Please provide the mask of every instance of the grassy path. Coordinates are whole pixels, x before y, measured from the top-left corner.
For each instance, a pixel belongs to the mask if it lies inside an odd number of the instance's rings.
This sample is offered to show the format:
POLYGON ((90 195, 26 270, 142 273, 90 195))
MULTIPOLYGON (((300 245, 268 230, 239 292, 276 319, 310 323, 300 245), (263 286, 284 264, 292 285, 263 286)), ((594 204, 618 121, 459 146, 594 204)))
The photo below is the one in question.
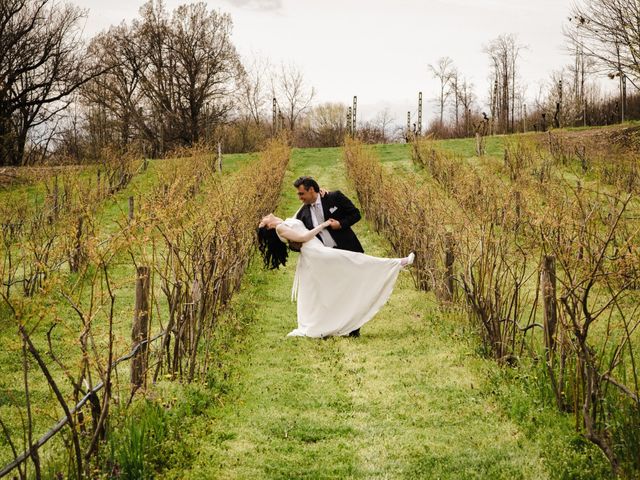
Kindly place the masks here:
MULTIPOLYGON (((294 255, 290 265, 276 272, 263 271, 257 263, 246 276, 244 295, 255 304, 254 318, 241 345, 233 353, 233 366, 226 384, 231 386, 223 401, 206 410, 191 427, 196 457, 187 472, 182 465, 162 475, 166 478, 541 478, 549 477, 537 448, 494 404, 482 374, 482 362, 472 350, 472 343, 456 337, 459 333, 441 322, 428 296, 414 289, 410 276, 403 272, 390 301, 372 322, 364 327, 360 339, 336 338, 325 340, 286 338, 286 333, 295 326, 295 305, 289 301, 296 259, 294 255)), ((356 196, 346 183, 337 149, 295 151, 286 181, 288 186, 300 174, 313 173, 322 185, 356 196)), ((387 255, 388 247, 362 220, 356 230, 369 254, 387 255)), ((286 216, 292 214, 298 206, 293 187, 284 190, 279 213, 286 216)))

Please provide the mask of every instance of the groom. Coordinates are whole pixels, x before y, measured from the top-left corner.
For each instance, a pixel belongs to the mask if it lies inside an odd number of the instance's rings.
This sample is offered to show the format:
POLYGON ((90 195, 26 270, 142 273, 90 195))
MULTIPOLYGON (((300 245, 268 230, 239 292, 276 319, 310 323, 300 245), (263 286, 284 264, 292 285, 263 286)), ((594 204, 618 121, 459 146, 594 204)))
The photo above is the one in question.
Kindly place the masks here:
MULTIPOLYGON (((318 183, 312 177, 304 176, 297 179, 294 183, 299 198, 304 204, 295 217, 302 221, 309 230, 329 219, 333 219, 337 221, 329 228, 322 231, 318 236, 326 247, 335 248, 357 252, 364 253, 362 246, 350 227, 361 219, 360 212, 350 200, 338 190, 321 195, 318 183)), ((356 337, 360 335, 359 329, 350 332, 349 336, 356 337)))

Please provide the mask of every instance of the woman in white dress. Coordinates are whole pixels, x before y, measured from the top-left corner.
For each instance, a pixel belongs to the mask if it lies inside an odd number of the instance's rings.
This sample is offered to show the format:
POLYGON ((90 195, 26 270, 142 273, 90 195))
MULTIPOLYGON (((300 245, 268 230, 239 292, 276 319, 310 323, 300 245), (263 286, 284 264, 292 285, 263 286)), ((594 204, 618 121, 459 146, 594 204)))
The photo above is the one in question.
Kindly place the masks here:
POLYGON ((371 319, 387 301, 393 289, 399 272, 404 266, 412 264, 415 256, 413 252, 406 258, 378 258, 355 252, 326 247, 316 236, 323 229, 329 227, 335 220, 328 220, 312 230, 308 230, 301 221, 293 218, 283 220, 271 214, 263 218, 258 229, 259 247, 267 267, 274 269, 287 263, 287 242, 301 244, 299 257, 292 292, 292 299, 297 301, 297 315, 298 327, 287 335, 313 337, 344 336, 361 327, 371 319))

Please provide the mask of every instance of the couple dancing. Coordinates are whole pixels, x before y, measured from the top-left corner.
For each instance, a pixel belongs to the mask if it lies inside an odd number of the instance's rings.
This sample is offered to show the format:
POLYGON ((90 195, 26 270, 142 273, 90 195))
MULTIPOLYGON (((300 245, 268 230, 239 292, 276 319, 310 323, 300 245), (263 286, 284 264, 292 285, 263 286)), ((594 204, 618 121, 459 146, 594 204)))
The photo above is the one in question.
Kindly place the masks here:
POLYGON ((361 327, 373 317, 389 298, 401 268, 414 262, 414 253, 404 258, 379 258, 366 255, 351 226, 360 220, 360 212, 346 196, 339 191, 325 192, 312 177, 301 177, 293 183, 299 198, 304 204, 295 217, 283 220, 270 213, 261 220, 258 231, 259 248, 267 267, 274 269, 286 264, 288 253, 287 242, 293 251, 300 251, 291 298, 297 301, 298 327, 287 335, 292 336, 324 337, 331 336, 359 336, 361 327))

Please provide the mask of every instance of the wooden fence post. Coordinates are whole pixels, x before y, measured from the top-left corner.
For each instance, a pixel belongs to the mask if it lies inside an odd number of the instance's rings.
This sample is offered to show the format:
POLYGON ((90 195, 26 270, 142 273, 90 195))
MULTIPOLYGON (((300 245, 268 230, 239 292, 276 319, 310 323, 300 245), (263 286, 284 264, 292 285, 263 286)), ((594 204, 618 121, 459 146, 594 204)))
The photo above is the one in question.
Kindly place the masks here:
POLYGON ((70 272, 78 272, 85 258, 85 251, 82 240, 84 225, 84 216, 80 215, 77 221, 75 238, 74 245, 71 255, 70 260, 70 272))
MULTIPOLYGON (((136 290, 135 308, 132 332, 132 349, 135 349, 141 342, 148 340, 149 324, 149 314, 150 304, 149 300, 150 286, 150 268, 145 266, 137 267, 136 290)), ((145 342, 138 349, 131 359, 131 376, 132 394, 139 388, 144 385, 146 377, 148 344, 145 342)))
POLYGON ((445 238, 445 266, 446 270, 445 279, 446 298, 450 303, 454 298, 454 276, 453 265, 455 259, 453 233, 447 232, 445 238))
POLYGON ((223 166, 223 162, 222 151, 221 142, 217 142, 217 158, 218 168, 219 172, 222 172, 223 166))
POLYGON ((133 196, 129 196, 128 200, 129 210, 128 215, 129 221, 133 221, 134 219, 134 198, 133 196))
POLYGON ((516 222, 518 226, 519 225, 521 220, 521 211, 522 203, 521 192, 519 191, 515 191, 514 193, 516 222))
POLYGON ((57 174, 54 178, 53 195, 53 211, 54 219, 56 220, 58 219, 60 207, 59 202, 59 187, 57 174))
POLYGON ((544 305, 544 330, 545 346, 548 353, 555 351, 555 337, 557 325, 556 292, 556 280, 555 257, 548 255, 544 257, 541 270, 541 282, 540 282, 544 305))

